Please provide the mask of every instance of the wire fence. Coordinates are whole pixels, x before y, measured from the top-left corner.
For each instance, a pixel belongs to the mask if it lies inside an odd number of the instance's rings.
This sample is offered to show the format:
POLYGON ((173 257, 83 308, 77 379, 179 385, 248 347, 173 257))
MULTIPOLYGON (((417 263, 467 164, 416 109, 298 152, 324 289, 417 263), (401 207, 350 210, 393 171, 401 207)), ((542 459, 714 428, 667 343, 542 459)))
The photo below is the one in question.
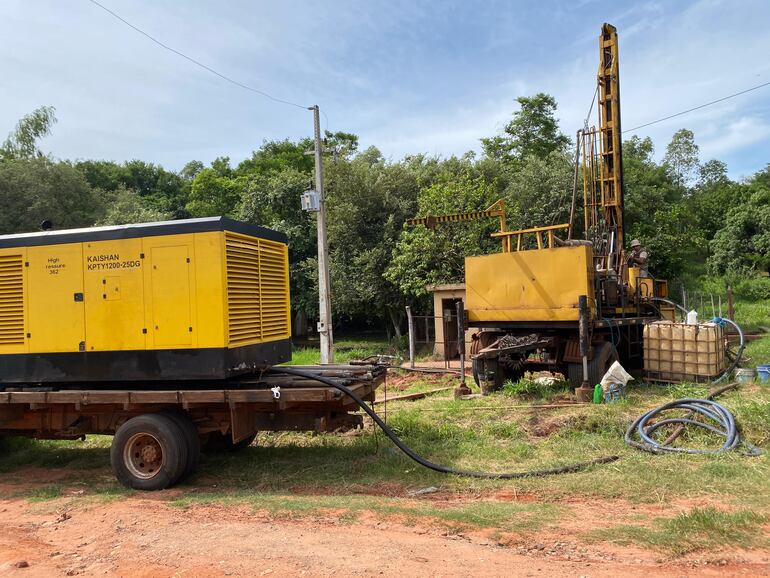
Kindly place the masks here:
POLYGON ((466 345, 464 322, 464 318, 458 317, 458 313, 445 309, 441 315, 414 315, 407 306, 407 314, 409 337, 410 365, 414 368, 417 351, 428 352, 434 357, 440 357, 445 368, 460 369, 463 364, 466 345))

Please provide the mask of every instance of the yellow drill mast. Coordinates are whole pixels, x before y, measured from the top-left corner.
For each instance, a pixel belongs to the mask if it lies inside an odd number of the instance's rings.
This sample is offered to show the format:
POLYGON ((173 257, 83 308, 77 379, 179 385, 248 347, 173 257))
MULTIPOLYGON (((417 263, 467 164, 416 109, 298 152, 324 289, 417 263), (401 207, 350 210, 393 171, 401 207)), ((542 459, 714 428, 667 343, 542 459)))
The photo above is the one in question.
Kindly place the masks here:
POLYGON ((593 127, 580 131, 583 171, 586 237, 593 242, 595 263, 598 270, 614 271, 619 277, 623 271, 624 219, 624 205, 622 171, 622 155, 618 45, 616 27, 605 23, 600 34, 600 62, 597 78, 599 128, 593 127))

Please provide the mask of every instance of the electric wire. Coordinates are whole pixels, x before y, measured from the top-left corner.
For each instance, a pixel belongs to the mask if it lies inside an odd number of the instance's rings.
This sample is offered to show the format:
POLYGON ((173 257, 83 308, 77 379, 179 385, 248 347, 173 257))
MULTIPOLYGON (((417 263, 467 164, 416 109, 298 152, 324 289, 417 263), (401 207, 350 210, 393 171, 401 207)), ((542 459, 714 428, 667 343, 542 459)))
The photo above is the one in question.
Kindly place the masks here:
POLYGON ((656 124, 694 111, 713 105, 747 93, 770 85, 770 81, 769 81, 738 92, 694 107, 641 125, 628 129, 622 131, 623 134, 630 132, 656 124))
POLYGON ((270 369, 271 372, 291 374, 317 381, 325 385, 335 388, 351 398, 360 407, 364 410, 400 450, 417 463, 427 468, 438 472, 468 477, 490 479, 516 479, 532 477, 537 477, 576 472, 590 466, 617 461, 621 456, 613 455, 550 469, 546 469, 509 473, 494 473, 460 469, 434 463, 419 455, 401 440, 380 417, 374 410, 370 408, 362 398, 349 388, 325 377, 310 372, 283 366, 275 366, 270 369))
MULTIPOLYGON (((308 109, 309 107, 284 99, 276 97, 268 93, 238 81, 228 76, 174 48, 164 43, 122 17, 96 0, 87 0, 135 31, 144 36, 151 41, 164 49, 177 55, 197 66, 236 86, 260 95, 275 102, 303 109, 308 109)), ((328 118, 327 120, 327 131, 328 129, 328 118)))

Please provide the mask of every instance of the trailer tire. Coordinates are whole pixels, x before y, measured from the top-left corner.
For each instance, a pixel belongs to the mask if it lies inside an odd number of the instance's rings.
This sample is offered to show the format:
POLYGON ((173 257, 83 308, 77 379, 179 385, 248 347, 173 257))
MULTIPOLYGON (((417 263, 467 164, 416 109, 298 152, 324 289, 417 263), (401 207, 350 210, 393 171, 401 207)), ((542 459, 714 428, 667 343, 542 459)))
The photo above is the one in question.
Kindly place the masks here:
POLYGON ((168 488, 180 478, 186 468, 188 460, 186 436, 182 429, 170 416, 160 413, 139 415, 126 421, 117 431, 113 439, 110 452, 111 463, 114 474, 123 485, 135 489, 152 491, 168 488))
POLYGON ((197 428, 186 413, 178 410, 171 409, 161 412, 173 420, 182 431, 184 435, 187 448, 187 463, 179 479, 173 482, 176 483, 185 479, 197 468, 199 462, 201 451, 201 446, 200 437, 197 428))
MULTIPOLYGON (((604 342, 595 346, 593 359, 589 360, 588 365, 588 376, 589 386, 592 387, 600 382, 602 378, 613 362, 618 360, 618 355, 615 346, 608 342, 604 342)), ((582 385, 583 375, 582 363, 569 363, 567 369, 567 377, 572 387, 579 387, 582 385)))

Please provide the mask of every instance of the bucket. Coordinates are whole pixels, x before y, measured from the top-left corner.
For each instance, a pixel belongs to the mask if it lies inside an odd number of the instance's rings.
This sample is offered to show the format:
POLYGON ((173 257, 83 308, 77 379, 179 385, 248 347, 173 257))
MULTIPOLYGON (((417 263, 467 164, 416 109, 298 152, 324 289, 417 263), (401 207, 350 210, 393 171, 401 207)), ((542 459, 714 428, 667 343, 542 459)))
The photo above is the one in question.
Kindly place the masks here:
POLYGON ((758 381, 763 382, 770 382, 770 365, 757 365, 756 372, 758 381))
POLYGON ((745 383, 754 381, 756 374, 755 370, 752 368, 740 368, 736 370, 735 375, 736 381, 740 383, 745 383))

